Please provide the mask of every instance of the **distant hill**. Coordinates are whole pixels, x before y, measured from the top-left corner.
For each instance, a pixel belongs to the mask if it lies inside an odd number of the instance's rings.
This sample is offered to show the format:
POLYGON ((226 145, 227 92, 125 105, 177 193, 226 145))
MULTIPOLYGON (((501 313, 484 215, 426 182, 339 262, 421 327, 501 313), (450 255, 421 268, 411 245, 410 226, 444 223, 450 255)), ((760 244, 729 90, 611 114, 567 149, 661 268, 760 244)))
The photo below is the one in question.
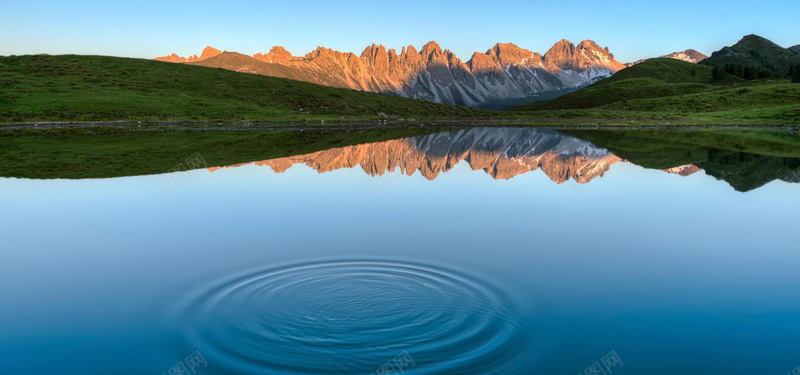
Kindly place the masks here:
MULTIPOLYGON (((139 59, 93 56, 63 55, 59 56, 26 56, 0 57, 0 86, 10 90, 0 90, 0 122, 35 121, 90 121, 113 120, 162 121, 237 121, 318 119, 322 116, 361 116, 376 117, 380 114, 414 117, 466 116, 486 116, 486 111, 380 94, 322 86, 293 80, 233 72, 228 70, 139 59)), ((216 57, 221 65, 229 59, 238 59, 236 55, 224 53, 216 57)), ((279 69, 268 64, 252 69, 279 69)))
POLYGON ((692 63, 699 63, 709 57, 693 49, 688 49, 681 52, 677 52, 667 55, 661 57, 676 59, 692 63))
POLYGON ((800 56, 796 53, 788 49, 782 47, 774 43, 769 40, 756 35, 747 35, 733 46, 725 47, 718 51, 714 52, 711 56, 700 63, 709 66, 724 66, 730 64, 740 64, 742 68, 753 67, 771 72, 773 76, 784 77, 788 74, 791 66, 800 63, 800 56))
MULTIPOLYGON (((301 81, 306 81, 306 76, 302 70, 295 69, 279 64, 260 61, 250 56, 232 52, 226 52, 205 59, 186 62, 190 65, 201 66, 229 70, 244 73, 255 74, 301 81)), ((317 79, 313 83, 334 87, 347 88, 346 86, 339 84, 336 80, 325 77, 316 76, 317 79)))
POLYGON ((800 55, 800 45, 797 45, 793 46, 788 49, 800 55))
MULTIPOLYGON (((688 49, 680 52, 676 52, 666 55, 658 57, 661 58, 667 58, 680 60, 692 63, 698 63, 709 57, 693 49, 688 49)), ((625 64, 626 67, 630 67, 641 63, 650 59, 643 59, 630 63, 625 64)))
POLYGON ((604 85, 629 79, 636 78, 650 78, 659 80, 670 83, 698 83, 696 82, 710 83, 712 80, 711 73, 713 68, 676 59, 668 58, 657 58, 651 59, 632 67, 622 70, 610 78, 598 82, 594 85, 604 85))

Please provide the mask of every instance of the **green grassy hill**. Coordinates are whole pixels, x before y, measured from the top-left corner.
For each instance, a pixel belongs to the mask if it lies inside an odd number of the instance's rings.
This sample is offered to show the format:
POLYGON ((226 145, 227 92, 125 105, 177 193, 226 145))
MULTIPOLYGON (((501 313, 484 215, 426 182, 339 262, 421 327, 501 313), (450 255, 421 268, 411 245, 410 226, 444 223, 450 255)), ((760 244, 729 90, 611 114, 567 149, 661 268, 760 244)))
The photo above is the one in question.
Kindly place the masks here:
POLYGON ((729 47, 725 47, 715 52, 708 58, 698 64, 709 66, 723 66, 727 64, 739 64, 744 67, 754 67, 772 72, 776 77, 785 77, 793 65, 800 64, 800 56, 788 49, 782 47, 764 38, 754 35, 747 35, 734 45, 729 47))
POLYGON ((712 81, 712 68, 683 61, 666 58, 657 58, 648 60, 620 71, 611 77, 597 82, 583 89, 549 101, 538 102, 514 108, 517 110, 553 110, 594 108, 632 100, 698 93, 716 90, 723 85, 743 81, 737 77, 729 75, 723 84, 712 81))
MULTIPOLYGON (((669 83, 710 83, 712 80, 712 68, 706 66, 690 63, 685 61, 668 58, 654 58, 622 70, 610 77, 597 82, 598 85, 604 85, 634 78, 648 78, 657 79, 669 83)), ((739 81, 739 79, 731 76, 732 81, 739 81)))
POLYGON ((376 117, 379 112, 389 115, 421 117, 465 117, 485 115, 489 112, 469 108, 438 104, 393 96, 327 87, 302 82, 204 67, 128 58, 68 55, 56 56, 39 55, 0 57, 0 122, 41 121, 91 121, 114 120, 141 121, 242 121, 314 119, 343 116, 376 117))
POLYGON ((595 116, 613 118, 669 118, 679 121, 685 121, 690 117, 698 121, 763 120, 778 123, 791 123, 800 122, 800 85, 790 83, 787 79, 767 79, 748 81, 726 73, 722 80, 713 80, 711 67, 670 59, 652 59, 623 70, 611 77, 577 91, 552 100, 515 107, 510 110, 529 116, 568 117, 584 117, 595 116))
POLYGON ((717 90, 743 80, 730 74, 724 82, 713 82, 711 75, 712 68, 679 60, 660 58, 648 60, 620 71, 616 74, 575 92, 547 101, 533 103, 513 108, 516 110, 527 111, 594 108, 648 98, 659 98, 678 95, 693 94, 717 90))

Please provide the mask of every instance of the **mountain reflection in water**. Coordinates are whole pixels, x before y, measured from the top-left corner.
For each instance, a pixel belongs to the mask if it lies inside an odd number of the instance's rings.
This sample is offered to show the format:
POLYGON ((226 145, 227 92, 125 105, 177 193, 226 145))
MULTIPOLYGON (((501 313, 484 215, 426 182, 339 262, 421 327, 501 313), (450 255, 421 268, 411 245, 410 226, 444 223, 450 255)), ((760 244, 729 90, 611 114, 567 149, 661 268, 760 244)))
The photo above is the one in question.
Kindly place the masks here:
MULTIPOLYGON (((608 149, 586 140, 549 129, 515 128, 474 128, 439 133, 388 141, 336 148, 300 155, 232 165, 227 167, 207 168, 212 172, 220 169, 246 165, 269 166, 275 173, 282 173, 296 164, 304 164, 321 173, 360 166, 366 174, 374 177, 397 172, 410 176, 419 171, 427 180, 433 180, 465 160, 473 171, 482 170, 495 179, 507 179, 540 169, 554 182, 561 184, 571 179, 580 184, 584 184, 604 175, 615 163, 622 161, 683 176, 688 176, 701 171, 727 182, 738 191, 752 190, 776 179, 798 183, 800 159, 761 155, 699 147, 688 152, 695 163, 669 165, 654 168, 652 157, 669 164, 672 159, 679 160, 688 151, 681 149, 666 157, 657 153, 621 157, 608 149)), ((671 145, 665 140, 662 145, 671 145)))

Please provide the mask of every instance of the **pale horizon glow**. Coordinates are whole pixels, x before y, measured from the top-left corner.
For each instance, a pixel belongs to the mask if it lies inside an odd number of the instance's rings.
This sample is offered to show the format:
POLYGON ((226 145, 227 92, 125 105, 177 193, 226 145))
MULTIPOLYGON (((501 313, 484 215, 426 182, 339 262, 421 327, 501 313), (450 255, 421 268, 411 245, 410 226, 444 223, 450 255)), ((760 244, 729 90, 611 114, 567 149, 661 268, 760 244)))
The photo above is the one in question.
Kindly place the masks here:
POLYGON ((68 3, 52 0, 5 0, 0 20, 0 33, 5 36, 0 47, 0 55, 47 54, 90 54, 150 58, 176 53, 182 56, 199 55, 206 46, 245 54, 266 53, 274 46, 282 46, 296 56, 302 56, 320 46, 344 52, 360 53, 373 43, 400 51, 402 47, 412 45, 418 48, 432 40, 467 62, 474 52, 485 52, 497 43, 510 43, 543 54, 557 41, 565 38, 576 44, 587 38, 608 49, 623 63, 690 49, 706 54, 735 43, 746 34, 758 34, 786 48, 800 43, 800 23, 796 22, 795 1, 782 0, 756 5, 742 1, 708 1, 641 2, 629 0, 606 2, 577 0, 568 6, 554 2, 506 0, 483 2, 445 0, 436 2, 413 0, 391 3, 361 0, 276 2, 272 1, 160 1, 148 0, 122 3, 92 0, 76 0, 68 3))

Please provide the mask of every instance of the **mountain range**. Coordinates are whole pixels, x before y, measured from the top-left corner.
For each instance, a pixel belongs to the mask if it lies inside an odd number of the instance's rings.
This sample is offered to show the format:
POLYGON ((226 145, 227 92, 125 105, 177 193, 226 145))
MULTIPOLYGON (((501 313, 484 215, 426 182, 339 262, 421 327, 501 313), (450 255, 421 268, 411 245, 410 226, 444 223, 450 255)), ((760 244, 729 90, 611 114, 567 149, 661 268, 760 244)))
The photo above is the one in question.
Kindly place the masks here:
MULTIPOLYGON (((266 53, 258 53, 250 56, 207 47, 201 54, 184 58, 175 54, 159 58, 155 60, 202 66, 289 79, 322 85, 462 106, 498 109, 517 106, 556 98, 575 91, 584 91, 603 84, 618 71, 654 59, 645 59, 629 64, 621 64, 607 48, 602 48, 589 39, 576 45, 562 39, 542 55, 509 43, 499 43, 484 53, 475 53, 465 62, 434 42, 427 43, 419 51, 413 46, 403 47, 400 52, 374 44, 368 47, 359 55, 320 47, 302 57, 294 56, 278 45, 266 53)), ((685 66, 657 62, 628 75, 640 78, 667 77, 670 84, 702 82, 708 87, 659 87, 660 91, 645 90, 628 98, 657 97, 683 92, 710 91, 719 87, 708 84, 723 82, 734 84, 737 77, 747 79, 785 77, 792 67, 800 63, 800 46, 785 49, 757 35, 748 35, 732 46, 714 52, 710 57, 692 49, 672 53, 655 60, 680 60, 685 66)), ((588 108, 597 104, 583 101, 578 108, 588 108)), ((606 101, 620 98, 605 96, 606 101)))
POLYGON ((499 108, 548 98, 579 89, 600 79, 608 77, 624 67, 607 48, 602 48, 590 40, 584 40, 577 45, 562 39, 544 54, 533 52, 509 43, 499 43, 484 53, 475 52, 468 61, 464 62, 447 49, 443 49, 435 42, 428 42, 419 51, 413 46, 403 47, 400 52, 375 44, 368 47, 359 55, 320 47, 302 57, 294 56, 282 47, 273 47, 268 53, 249 56, 207 47, 200 56, 181 57, 174 54, 155 59, 161 61, 198 65, 299 80, 327 86, 390 94, 435 102, 485 108, 499 108))

